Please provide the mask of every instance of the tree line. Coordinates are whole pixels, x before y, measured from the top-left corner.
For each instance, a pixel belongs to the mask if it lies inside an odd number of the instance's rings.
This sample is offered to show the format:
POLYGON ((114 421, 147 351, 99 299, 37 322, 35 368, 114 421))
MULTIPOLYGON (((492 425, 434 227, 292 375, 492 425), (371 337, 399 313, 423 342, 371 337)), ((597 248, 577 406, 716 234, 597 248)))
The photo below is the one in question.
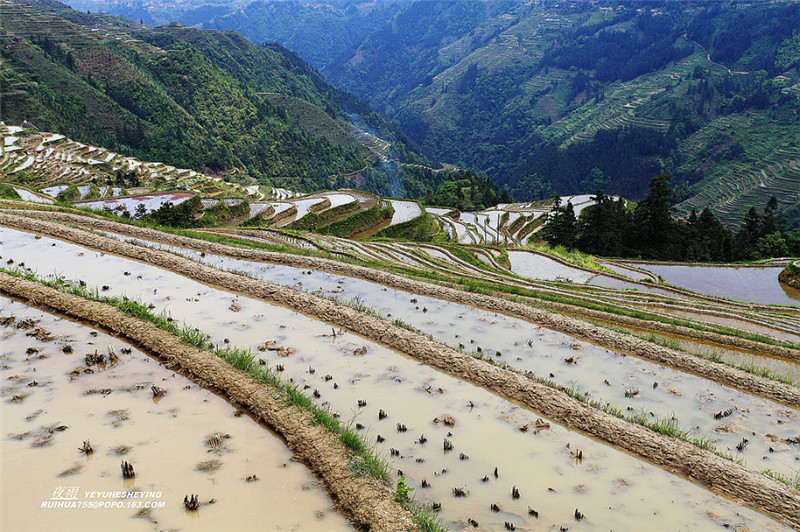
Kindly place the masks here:
POLYGON ((577 218, 571 202, 564 203, 557 196, 550 214, 550 221, 542 231, 542 237, 551 245, 575 249, 594 255, 671 261, 726 262, 755 260, 773 257, 800 255, 800 230, 787 231, 785 222, 777 216, 777 198, 771 197, 761 211, 751 206, 737 231, 732 231, 723 226, 708 207, 698 214, 695 210, 686 220, 673 218, 671 209, 675 202, 675 192, 670 186, 671 175, 661 174, 650 182, 648 195, 632 208, 625 200, 609 196, 598 190, 592 198, 597 203, 582 210, 577 218))

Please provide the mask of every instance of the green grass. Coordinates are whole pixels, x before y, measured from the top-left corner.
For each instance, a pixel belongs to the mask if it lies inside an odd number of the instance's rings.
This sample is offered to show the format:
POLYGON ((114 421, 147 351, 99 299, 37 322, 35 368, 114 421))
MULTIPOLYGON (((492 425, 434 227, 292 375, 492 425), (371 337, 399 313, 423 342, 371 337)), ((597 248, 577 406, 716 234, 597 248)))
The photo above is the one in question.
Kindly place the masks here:
POLYGON ((800 490, 800 471, 791 476, 781 474, 773 471, 769 469, 765 469, 762 473, 766 476, 796 489, 800 490))
POLYGON ((317 228, 317 232, 321 234, 348 238, 358 233, 365 231, 374 227, 393 216, 394 211, 390 203, 385 209, 380 207, 381 202, 378 200, 375 205, 366 210, 357 212, 357 213, 342 220, 336 221, 324 226, 317 228))
POLYGON ((800 267, 798 264, 800 261, 794 261, 789 263, 779 275, 779 279, 783 282, 795 288, 800 288, 800 267))
POLYGON ((182 339, 192 346, 199 348, 205 348, 208 344, 208 336, 203 333, 198 329, 189 327, 190 326, 184 324, 184 325, 180 332, 182 339))
POLYGON ((0 183, 0 199, 20 200, 21 198, 17 191, 10 186, 6 185, 7 184, 0 183))
POLYGON ((553 247, 545 242, 529 242, 527 247, 534 250, 555 256, 571 264, 587 269, 617 275, 614 271, 609 268, 598 263, 593 255, 586 254, 576 250, 570 250, 561 245, 553 247))
POLYGON ((411 513, 420 531, 441 532, 448 530, 434 510, 427 506, 419 503, 409 496, 414 489, 407 486, 405 475, 400 475, 397 480, 395 491, 395 501, 399 503, 411 513))
POLYGON ((408 221, 387 227, 376 233, 375 237, 403 240, 409 240, 419 242, 429 242, 439 231, 439 226, 434 217, 424 211, 420 215, 408 221))
POLYGON ((395 492, 395 500, 401 504, 405 504, 410 501, 409 494, 415 489, 409 487, 406 482, 406 479, 404 475, 399 475, 396 485, 395 492))
POLYGON ((642 338, 649 342, 654 343, 661 346, 676 350, 683 350, 681 346, 680 341, 676 338, 659 336, 652 332, 647 335, 642 338))
POLYGON ((411 512, 418 527, 421 532, 447 532, 449 529, 441 520, 435 511, 428 507, 415 502, 416 501, 410 501, 405 507, 411 512))
POLYGON ((650 419, 647 413, 643 411, 642 412, 624 417, 626 420, 646 427, 658 433, 668 435, 687 442, 705 450, 720 454, 709 438, 705 437, 696 437, 691 434, 691 430, 684 430, 679 427, 677 417, 673 416, 662 418, 657 418, 650 419))

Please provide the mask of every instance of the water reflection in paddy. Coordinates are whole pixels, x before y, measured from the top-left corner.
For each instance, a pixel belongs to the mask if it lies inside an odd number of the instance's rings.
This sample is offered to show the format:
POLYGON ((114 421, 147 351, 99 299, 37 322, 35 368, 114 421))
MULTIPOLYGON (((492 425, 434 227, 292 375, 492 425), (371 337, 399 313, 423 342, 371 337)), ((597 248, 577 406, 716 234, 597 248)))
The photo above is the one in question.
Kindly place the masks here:
POLYGON ((235 416, 236 409, 219 397, 168 370, 132 346, 92 328, 33 309, 0 296, 0 316, 15 316, 15 324, 0 329, 2 349, 2 452, 3 472, 2 531, 119 530, 144 531, 156 529, 261 531, 268 524, 271 528, 326 531, 352 528, 334 508, 325 491, 303 465, 295 462, 282 440, 246 416, 235 416), (59 486, 79 488, 79 502, 120 501, 106 497, 86 498, 85 492, 138 490, 162 494, 132 502, 164 504, 151 510, 149 516, 133 517, 140 509, 128 507, 125 499, 122 508, 82 509, 41 508, 59 486), (71 378, 70 372, 84 365, 86 353, 107 354, 110 347, 120 359, 115 365, 71 378), (26 335, 31 329, 16 328, 24 319, 32 319, 55 339, 46 342, 26 335), (202 501, 217 500, 192 514, 183 510, 183 496, 196 492, 202 501), (215 432, 228 435, 220 452, 212 452, 205 442, 215 432), (133 463, 137 477, 132 481, 123 480, 119 469, 122 458, 133 463), (86 457, 77 450, 88 438, 95 452, 86 457), (150 387, 154 384, 169 392, 156 402, 150 387), (220 468, 209 472, 197 471, 198 464, 210 462, 220 468), (49 433, 50 426, 66 426, 66 430, 49 433), (245 482, 248 475, 257 475, 259 481, 245 482), (62 352, 68 344, 73 354, 62 352))
POLYGON ((667 283, 704 294, 747 302, 782 305, 800 306, 800 291, 778 282, 778 275, 784 266, 745 267, 727 266, 671 265, 646 263, 636 263, 636 267, 644 269, 661 276, 667 283))
MULTIPOLYGON (((332 327, 285 309, 217 290, 163 270, 59 242, 52 251, 50 239, 33 240, 33 236, 7 230, 4 256, 23 260, 43 274, 55 269, 66 278, 82 277, 110 286, 108 293, 133 295, 202 329, 220 344, 227 337, 234 345, 255 348, 269 340, 297 350, 292 356, 281 357, 274 351, 255 351, 273 367, 284 365, 284 374, 320 393, 317 400, 339 412, 343 419, 362 424, 372 439, 380 434, 384 441, 377 445, 409 478, 418 500, 442 502, 444 521, 462 524, 470 516, 489 529, 499 529, 506 520, 521 525, 568 526, 574 530, 591 530, 600 525, 620 529, 638 529, 652 522, 654 514, 667 529, 706 528, 725 522, 765 529, 778 526, 764 517, 722 499, 690 483, 553 423, 546 429, 536 415, 486 391, 433 370, 384 347, 350 334, 331 335, 332 327), (574 523, 575 506, 588 516, 585 521, 574 523), (452 497, 456 486, 468 491, 466 498, 452 497), (445 437, 454 444, 453 452, 442 451, 445 437), (511 487, 517 486, 523 496, 516 500, 511 497, 511 487), (538 521, 527 513, 528 505, 540 512, 538 521), (497 503, 503 511, 495 514, 488 509, 490 504, 497 503), (576 460, 572 454, 577 448, 583 452, 584 460, 576 460), (446 426, 445 415, 453 416, 454 426, 446 426), (379 420, 380 408, 389 416, 379 420), (367 402, 363 408, 358 408, 359 399, 367 402), (397 422, 408 430, 398 431, 397 422), (500 478, 492 476, 497 466, 500 478), (422 488, 423 478, 431 487, 422 488)), ((308 274, 296 282, 310 283, 308 274)), ((315 285, 321 276, 313 274, 315 285)))

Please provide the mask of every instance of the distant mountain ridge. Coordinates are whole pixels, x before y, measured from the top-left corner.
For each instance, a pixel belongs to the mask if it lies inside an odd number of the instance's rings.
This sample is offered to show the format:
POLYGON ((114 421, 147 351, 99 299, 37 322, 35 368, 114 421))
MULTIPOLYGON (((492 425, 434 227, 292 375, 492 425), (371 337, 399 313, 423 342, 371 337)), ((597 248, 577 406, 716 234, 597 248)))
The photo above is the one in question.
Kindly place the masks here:
POLYGON ((313 66, 320 70, 375 31, 402 8, 405 0, 381 0, 369 2, 354 2, 350 0, 246 0, 240 1, 212 0, 184 0, 167 4, 151 0, 117 1, 93 0, 74 0, 68 3, 77 10, 95 12, 100 11, 141 21, 145 24, 155 26, 178 22, 184 25, 207 29, 234 30, 257 44, 268 42, 277 42, 298 53, 313 66))

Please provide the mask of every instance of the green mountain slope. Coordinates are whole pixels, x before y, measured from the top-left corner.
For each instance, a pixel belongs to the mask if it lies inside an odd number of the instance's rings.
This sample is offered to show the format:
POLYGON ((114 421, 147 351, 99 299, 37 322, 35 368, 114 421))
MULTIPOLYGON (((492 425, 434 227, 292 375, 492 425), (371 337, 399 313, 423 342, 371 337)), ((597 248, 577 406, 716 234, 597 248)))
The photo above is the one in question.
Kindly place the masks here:
POLYGON ((673 173, 681 195, 683 214, 694 208, 712 207, 728 225, 739 222, 751 204, 761 209, 771 193, 780 194, 782 211, 800 202, 796 149, 800 144, 800 128, 794 127, 800 110, 798 65, 800 30, 800 4, 793 2, 712 4, 686 2, 535 4, 431 1, 412 4, 325 73, 335 84, 355 93, 396 121, 413 140, 442 160, 483 169, 522 200, 603 189, 635 198, 643 196, 649 180, 663 170, 673 173), (737 129, 725 129, 724 123, 736 123, 737 129))
MULTIPOLYGON (((760 211, 771 194, 779 196, 779 210, 796 224, 800 207, 800 128, 796 127, 800 111, 800 3, 793 1, 757 2, 523 2, 494 0, 404 0, 360 3, 307 0, 233 2, 184 0, 168 4, 139 0, 102 4, 115 13, 128 13, 159 21, 175 19, 202 27, 235 28, 256 42, 274 40, 291 47, 321 70, 333 84, 358 96, 399 126, 412 142, 394 143, 398 153, 377 152, 380 161, 416 162, 405 146, 417 146, 431 158, 484 171, 521 201, 561 194, 593 193, 597 188, 636 199, 645 195, 650 179, 662 172, 673 174, 682 216, 709 206, 729 228, 739 223, 751 205, 760 211)), ((353 101, 342 105, 344 96, 326 96, 325 83, 282 50, 282 65, 310 82, 290 88, 279 78, 262 79, 262 69, 241 44, 204 48, 196 30, 172 27, 153 30, 190 44, 256 92, 272 92, 277 83, 282 95, 309 101, 335 118, 354 120, 348 109, 357 109, 359 127, 369 132, 360 137, 374 152, 389 140, 406 138, 353 101)), ((361 174, 360 183, 403 194, 432 189, 425 180, 412 183, 408 165, 361 174)), ((157 46, 174 47, 162 40, 157 46)))
POLYGON ((1 2, 0 15, 3 21, 0 113, 6 122, 16 124, 26 119, 45 129, 147 160, 159 160, 174 166, 229 174, 235 170, 238 176, 304 191, 345 185, 346 177, 370 169, 378 181, 372 188, 388 188, 381 168, 372 168, 386 156, 373 150, 361 137, 364 133, 352 124, 356 123, 385 138, 392 159, 424 163, 395 138, 392 128, 366 105, 330 86, 296 55, 276 45, 256 46, 233 32, 207 32, 174 25, 150 29, 104 15, 86 15, 55 2, 40 2, 35 5, 61 16, 18 3, 1 2))

